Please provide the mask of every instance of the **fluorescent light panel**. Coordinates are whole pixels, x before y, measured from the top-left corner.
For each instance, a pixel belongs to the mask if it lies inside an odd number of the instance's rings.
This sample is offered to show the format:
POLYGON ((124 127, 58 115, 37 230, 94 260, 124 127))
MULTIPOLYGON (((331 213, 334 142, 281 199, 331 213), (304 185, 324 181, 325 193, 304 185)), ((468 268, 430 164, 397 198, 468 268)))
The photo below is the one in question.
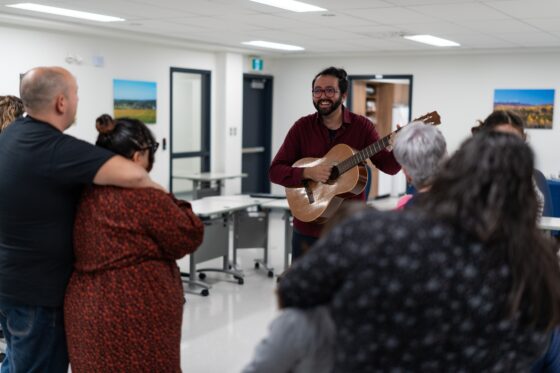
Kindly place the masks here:
POLYGON ((272 42, 264 41, 247 41, 249 42, 244 42, 241 44, 266 48, 282 50, 291 51, 300 51, 305 49, 302 47, 292 45, 276 43, 272 42))
POLYGON ((16 3, 18 4, 5 5, 8 7, 32 11, 51 14, 83 19, 102 22, 110 22, 125 21, 125 19, 121 18, 103 15, 92 13, 73 10, 62 8, 48 6, 32 3, 16 3))
POLYGON ((328 10, 317 6, 302 2, 293 0, 249 0, 251 1, 283 9, 288 10, 295 12, 313 12, 326 11, 328 10))
POLYGON ((410 40, 422 43, 440 47, 451 47, 460 46, 460 44, 449 40, 440 38, 430 35, 408 35, 403 38, 410 40))

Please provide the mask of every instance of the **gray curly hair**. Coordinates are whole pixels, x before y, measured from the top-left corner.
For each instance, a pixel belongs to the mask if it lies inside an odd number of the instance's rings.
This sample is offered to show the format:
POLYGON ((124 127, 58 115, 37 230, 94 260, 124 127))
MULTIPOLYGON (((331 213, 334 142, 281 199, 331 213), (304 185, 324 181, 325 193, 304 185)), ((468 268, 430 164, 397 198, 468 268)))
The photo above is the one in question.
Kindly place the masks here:
POLYGON ((442 163, 447 157, 446 141, 441 133, 436 127, 419 122, 413 122, 402 129, 396 138, 393 152, 396 159, 406 171, 411 180, 411 183, 418 189, 429 185, 432 179, 438 171, 442 163))

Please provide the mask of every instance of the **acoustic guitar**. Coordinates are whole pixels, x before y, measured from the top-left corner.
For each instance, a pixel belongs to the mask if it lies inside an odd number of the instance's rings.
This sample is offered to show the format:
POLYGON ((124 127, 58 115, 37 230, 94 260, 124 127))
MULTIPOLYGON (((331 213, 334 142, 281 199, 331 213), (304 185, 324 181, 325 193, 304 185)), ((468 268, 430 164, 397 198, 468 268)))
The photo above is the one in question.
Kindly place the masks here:
MULTIPOLYGON (((322 183, 311 180, 305 180, 302 187, 286 188, 286 196, 292 215, 301 221, 306 222, 324 223, 335 213, 345 199, 358 195, 364 190, 367 180, 367 173, 364 161, 389 146, 391 135, 399 131, 403 126, 360 151, 356 151, 345 144, 339 144, 330 149, 323 158, 302 158, 294 163, 292 167, 312 167, 323 163, 332 164, 331 174, 327 183, 322 183)), ((439 125, 441 121, 438 113, 434 111, 415 119, 414 121, 421 121, 426 124, 439 125)))

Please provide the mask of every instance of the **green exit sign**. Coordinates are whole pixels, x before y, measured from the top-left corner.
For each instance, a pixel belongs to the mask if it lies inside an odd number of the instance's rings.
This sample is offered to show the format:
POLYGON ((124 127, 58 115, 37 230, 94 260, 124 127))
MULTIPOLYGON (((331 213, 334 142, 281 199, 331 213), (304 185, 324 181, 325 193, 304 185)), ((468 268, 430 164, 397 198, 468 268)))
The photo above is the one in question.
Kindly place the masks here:
POLYGON ((263 69, 263 60, 260 58, 252 58, 252 70, 255 71, 262 71, 263 69))

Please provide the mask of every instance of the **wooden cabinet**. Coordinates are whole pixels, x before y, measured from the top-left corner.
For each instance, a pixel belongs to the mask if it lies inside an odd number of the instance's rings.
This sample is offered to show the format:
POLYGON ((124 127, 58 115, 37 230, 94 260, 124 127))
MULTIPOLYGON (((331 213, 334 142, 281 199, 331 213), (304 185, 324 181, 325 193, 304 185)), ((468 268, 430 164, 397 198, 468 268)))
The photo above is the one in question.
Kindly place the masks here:
MULTIPOLYGON (((380 137, 384 137, 393 131, 393 108, 401 106, 409 106, 409 85, 392 82, 386 82, 371 80, 354 80, 352 83, 352 107, 350 108, 352 112, 365 116, 373 123, 380 137)), ((378 172, 376 168, 372 166, 371 181, 371 187, 368 199, 374 198, 385 193, 379 189, 385 190, 387 188, 379 188, 380 184, 384 184, 383 179, 390 176, 378 172)))
POLYGON ((351 110, 355 113, 365 116, 375 125, 380 136, 385 136, 391 132, 392 118, 392 109, 394 101, 394 84, 365 81, 353 81, 352 96, 353 102, 351 110))

